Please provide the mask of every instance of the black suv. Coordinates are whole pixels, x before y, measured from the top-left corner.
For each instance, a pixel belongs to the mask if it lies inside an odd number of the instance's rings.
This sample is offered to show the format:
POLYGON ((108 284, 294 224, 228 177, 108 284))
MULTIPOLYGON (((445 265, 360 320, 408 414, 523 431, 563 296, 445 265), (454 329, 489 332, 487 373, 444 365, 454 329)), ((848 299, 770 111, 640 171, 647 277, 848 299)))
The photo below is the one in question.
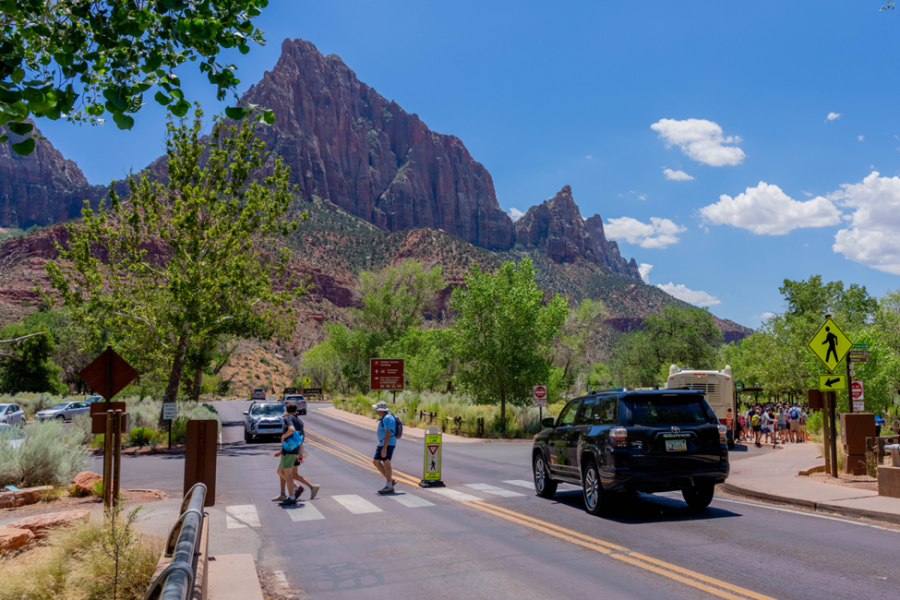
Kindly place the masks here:
POLYGON ((542 421, 543 430, 534 437, 533 466, 535 489, 539 496, 549 498, 555 495, 559 482, 582 486, 586 511, 597 516, 620 493, 682 490, 685 501, 691 508, 702 509, 709 505, 713 497, 715 484, 724 482, 730 471, 725 427, 721 425, 702 392, 688 389, 636 391, 620 389, 595 392, 567 403, 556 420, 548 417, 542 421))

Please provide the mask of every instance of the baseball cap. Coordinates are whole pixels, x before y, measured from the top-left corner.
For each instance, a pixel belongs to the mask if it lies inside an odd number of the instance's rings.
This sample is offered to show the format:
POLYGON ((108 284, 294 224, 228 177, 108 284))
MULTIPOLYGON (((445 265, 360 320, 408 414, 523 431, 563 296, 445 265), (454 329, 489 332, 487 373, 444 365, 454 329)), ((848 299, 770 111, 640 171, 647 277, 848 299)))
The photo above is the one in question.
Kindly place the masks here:
POLYGON ((381 410, 388 411, 389 409, 387 403, 384 401, 380 401, 375 404, 371 407, 377 411, 381 410))

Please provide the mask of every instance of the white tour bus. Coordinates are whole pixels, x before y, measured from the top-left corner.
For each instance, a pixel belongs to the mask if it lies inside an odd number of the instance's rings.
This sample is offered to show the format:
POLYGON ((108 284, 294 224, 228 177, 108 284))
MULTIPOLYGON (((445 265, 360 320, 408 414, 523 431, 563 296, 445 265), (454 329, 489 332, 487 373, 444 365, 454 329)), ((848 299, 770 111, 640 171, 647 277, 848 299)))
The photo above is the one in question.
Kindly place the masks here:
POLYGON ((737 411, 736 410, 736 397, 731 367, 727 366, 721 371, 708 371, 681 369, 675 365, 671 365, 666 386, 667 389, 690 387, 704 392, 708 402, 715 412, 721 424, 727 427, 727 437, 729 449, 733 449, 734 445, 737 411))

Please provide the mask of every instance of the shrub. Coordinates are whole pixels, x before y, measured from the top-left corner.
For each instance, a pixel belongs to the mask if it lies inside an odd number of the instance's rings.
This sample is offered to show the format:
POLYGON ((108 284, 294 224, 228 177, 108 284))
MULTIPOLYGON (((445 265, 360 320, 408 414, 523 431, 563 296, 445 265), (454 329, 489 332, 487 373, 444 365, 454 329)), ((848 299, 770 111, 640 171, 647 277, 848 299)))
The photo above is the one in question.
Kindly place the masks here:
POLYGON ((132 429, 129 435, 128 444, 132 446, 137 446, 142 447, 147 445, 157 437, 154 431, 145 427, 137 427, 132 429))
POLYGON ((104 448, 105 442, 105 434, 98 434, 91 440, 90 445, 91 448, 99 450, 104 448))
POLYGON ((32 423, 25 426, 24 431, 26 435, 23 445, 16 447, 6 444, 0 445, 0 486, 13 485, 27 487, 45 485, 66 485, 78 473, 83 470, 89 453, 80 445, 82 433, 75 429, 64 429, 63 424, 55 421, 44 423, 32 423))

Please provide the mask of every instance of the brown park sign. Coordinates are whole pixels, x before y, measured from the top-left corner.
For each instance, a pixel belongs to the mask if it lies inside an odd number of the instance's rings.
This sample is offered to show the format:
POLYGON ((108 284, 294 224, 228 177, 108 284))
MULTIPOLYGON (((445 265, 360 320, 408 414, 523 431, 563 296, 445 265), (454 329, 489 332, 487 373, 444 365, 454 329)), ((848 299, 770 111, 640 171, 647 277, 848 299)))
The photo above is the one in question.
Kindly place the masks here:
POLYGON ((404 389, 404 359, 388 359, 374 358, 370 360, 370 389, 373 391, 392 391, 404 389))
POLYGON ((108 345, 106 351, 81 371, 79 375, 94 391, 109 401, 136 378, 140 374, 108 345))

